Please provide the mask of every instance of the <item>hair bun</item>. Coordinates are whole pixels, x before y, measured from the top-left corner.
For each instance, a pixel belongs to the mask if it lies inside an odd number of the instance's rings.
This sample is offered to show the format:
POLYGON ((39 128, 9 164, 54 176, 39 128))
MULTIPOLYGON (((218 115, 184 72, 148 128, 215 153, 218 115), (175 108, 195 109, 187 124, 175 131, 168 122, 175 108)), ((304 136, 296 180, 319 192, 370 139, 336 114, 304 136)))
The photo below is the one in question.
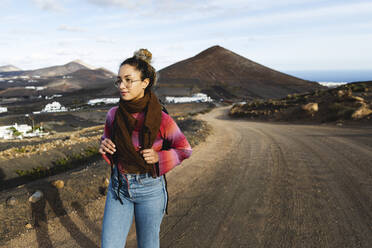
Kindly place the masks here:
POLYGON ((138 50, 134 52, 134 57, 139 58, 137 59, 141 59, 145 61, 150 64, 152 59, 152 53, 146 49, 141 48, 141 49, 138 50))

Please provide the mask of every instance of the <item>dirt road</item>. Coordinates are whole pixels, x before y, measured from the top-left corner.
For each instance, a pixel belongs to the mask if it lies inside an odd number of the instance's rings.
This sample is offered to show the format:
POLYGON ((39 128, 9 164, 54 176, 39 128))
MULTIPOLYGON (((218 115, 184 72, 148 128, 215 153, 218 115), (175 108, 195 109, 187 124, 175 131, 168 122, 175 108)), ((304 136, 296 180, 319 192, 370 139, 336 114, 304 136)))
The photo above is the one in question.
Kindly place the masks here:
MULTIPOLYGON (((372 127, 357 128, 305 125, 293 125, 252 122, 241 120, 229 120, 226 115, 227 108, 219 108, 201 117, 209 122, 215 130, 206 142, 195 148, 193 156, 168 174, 168 188, 170 196, 169 215, 164 218, 161 231, 161 247, 302 247, 372 247, 372 127)), ((11 242, 12 247, 95 247, 99 247, 99 239, 101 220, 103 214, 104 198, 103 198, 66 217, 49 221, 42 232, 33 229, 11 242)), ((134 229, 133 226, 126 247, 136 247, 134 229)))

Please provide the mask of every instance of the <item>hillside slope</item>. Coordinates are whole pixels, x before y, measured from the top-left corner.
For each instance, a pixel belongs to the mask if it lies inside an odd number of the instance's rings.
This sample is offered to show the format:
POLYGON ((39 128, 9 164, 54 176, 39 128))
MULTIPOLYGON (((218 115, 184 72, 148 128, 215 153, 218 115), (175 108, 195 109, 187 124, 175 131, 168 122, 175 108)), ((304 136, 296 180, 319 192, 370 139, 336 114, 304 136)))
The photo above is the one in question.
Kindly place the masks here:
POLYGON ((283 97, 290 93, 309 92, 322 87, 317 83, 297 78, 266 67, 237 54, 220 46, 213 46, 192 57, 169 66, 159 71, 160 75, 157 92, 161 95, 165 94, 173 88, 187 88, 191 92, 203 91, 215 98, 235 98, 239 99, 246 98, 266 98, 283 97))

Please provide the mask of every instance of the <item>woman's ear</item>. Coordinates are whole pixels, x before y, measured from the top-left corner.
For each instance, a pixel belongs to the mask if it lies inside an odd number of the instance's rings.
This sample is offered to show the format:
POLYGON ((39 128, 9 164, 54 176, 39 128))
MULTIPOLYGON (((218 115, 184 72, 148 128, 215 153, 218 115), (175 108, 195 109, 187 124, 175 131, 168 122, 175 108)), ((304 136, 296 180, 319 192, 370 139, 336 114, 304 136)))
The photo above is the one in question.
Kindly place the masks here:
POLYGON ((146 89, 146 88, 149 84, 150 83, 150 79, 148 78, 147 78, 143 80, 142 83, 142 88, 145 89, 146 89))

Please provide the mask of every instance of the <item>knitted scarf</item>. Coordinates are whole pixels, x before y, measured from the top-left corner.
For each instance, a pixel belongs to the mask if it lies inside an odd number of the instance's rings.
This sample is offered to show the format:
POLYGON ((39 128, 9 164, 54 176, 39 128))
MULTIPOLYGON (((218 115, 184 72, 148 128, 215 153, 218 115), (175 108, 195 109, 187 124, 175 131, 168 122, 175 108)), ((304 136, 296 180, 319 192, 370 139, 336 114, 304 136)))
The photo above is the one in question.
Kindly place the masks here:
POLYGON ((124 168, 131 169, 136 168, 136 171, 141 172, 152 172, 154 175, 153 167, 145 162, 141 154, 135 150, 132 142, 131 135, 136 126, 137 120, 130 114, 132 113, 145 112, 145 117, 144 122, 139 134, 140 139, 138 143, 142 146, 141 149, 147 149, 151 148, 160 128, 162 107, 157 97, 152 91, 147 91, 142 98, 132 101, 126 101, 120 98, 119 107, 116 113, 114 121, 114 142, 116 146, 115 161, 119 160, 124 166, 124 168))

